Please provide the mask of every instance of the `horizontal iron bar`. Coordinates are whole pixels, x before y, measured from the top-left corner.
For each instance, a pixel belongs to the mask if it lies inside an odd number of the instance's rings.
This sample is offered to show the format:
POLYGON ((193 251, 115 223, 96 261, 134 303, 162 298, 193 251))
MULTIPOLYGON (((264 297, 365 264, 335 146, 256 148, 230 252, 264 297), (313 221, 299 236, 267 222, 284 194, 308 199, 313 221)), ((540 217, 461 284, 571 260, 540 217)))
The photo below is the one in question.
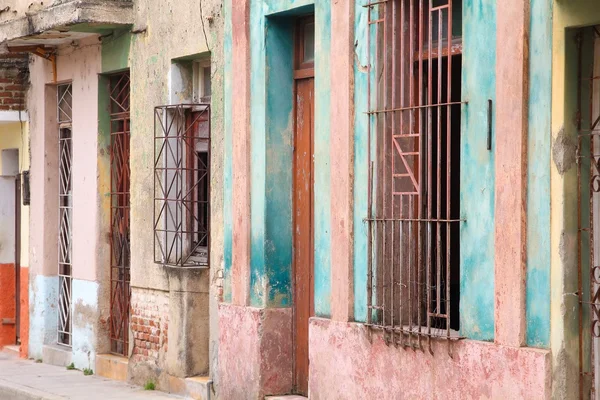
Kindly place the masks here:
POLYGON ((451 102, 435 104, 404 107, 391 109, 387 109, 368 111, 364 113, 371 115, 372 114, 386 113, 402 111, 421 109, 432 108, 444 106, 448 106, 464 104, 468 104, 468 102, 451 102))
POLYGON ((389 222, 393 221, 408 222, 445 222, 449 223, 454 222, 466 222, 466 219, 422 219, 402 218, 366 218, 362 221, 372 221, 389 222))

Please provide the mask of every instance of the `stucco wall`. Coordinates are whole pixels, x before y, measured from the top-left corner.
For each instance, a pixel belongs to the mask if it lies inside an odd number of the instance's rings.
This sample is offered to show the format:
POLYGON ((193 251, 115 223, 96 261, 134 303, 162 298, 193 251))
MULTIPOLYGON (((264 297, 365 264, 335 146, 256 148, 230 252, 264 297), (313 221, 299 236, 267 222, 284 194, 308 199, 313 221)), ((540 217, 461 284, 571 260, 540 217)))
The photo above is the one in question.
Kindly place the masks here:
MULTIPOLYGON (((73 106, 72 178, 73 186, 72 241, 73 284, 72 288, 73 336, 73 360, 78 368, 93 368, 96 354, 107 350, 108 328, 100 322, 108 320, 108 279, 107 256, 110 252, 107 237, 109 226, 103 206, 100 188, 108 177, 106 170, 99 170, 96 154, 102 153, 98 139, 98 75, 101 71, 101 43, 95 36, 58 49, 57 64, 57 83, 72 82, 73 106)), ((31 144, 32 159, 31 178, 32 198, 31 211, 32 215, 30 257, 31 261, 30 314, 30 357, 41 358, 42 346, 56 343, 57 316, 56 311, 58 287, 57 275, 58 189, 58 129, 56 123, 56 92, 50 63, 38 58, 32 58, 30 64, 31 88, 28 99, 32 135, 31 144)))
MULTIPOLYGON (((158 2, 151 0, 140 0, 134 5, 135 25, 140 32, 131 36, 131 115, 132 121, 131 146, 131 283, 133 291, 149 289, 167 294, 185 278, 174 277, 170 286, 168 269, 154 263, 153 243, 154 239, 153 226, 154 106, 169 104, 171 91, 170 82, 172 63, 180 58, 210 53, 212 79, 211 120, 211 189, 211 269, 184 277, 196 283, 185 287, 184 292, 200 291, 199 285, 210 287, 209 305, 211 374, 216 380, 216 354, 218 341, 217 302, 223 258, 222 243, 222 202, 223 124, 222 110, 223 94, 222 72, 223 68, 223 12, 221 2, 216 0, 188 1, 171 0, 158 2)), ((185 335, 177 335, 169 333, 169 347, 176 346, 169 352, 174 358, 166 364, 175 365, 178 345, 184 346, 185 335)), ((189 312, 180 301, 171 301, 169 305, 171 315, 182 316, 189 312)), ((206 307, 206 301, 194 304, 200 307, 206 307)), ((202 341, 206 339, 204 334, 194 340, 202 341)))

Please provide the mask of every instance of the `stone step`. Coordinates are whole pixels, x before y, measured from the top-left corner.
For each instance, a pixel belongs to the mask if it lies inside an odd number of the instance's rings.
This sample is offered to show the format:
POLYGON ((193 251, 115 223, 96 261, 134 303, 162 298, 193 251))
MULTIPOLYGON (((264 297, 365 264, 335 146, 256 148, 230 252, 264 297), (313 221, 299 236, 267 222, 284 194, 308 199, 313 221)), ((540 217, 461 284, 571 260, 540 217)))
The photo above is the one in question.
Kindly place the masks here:
POLYGON ((114 380, 125 382, 127 381, 128 367, 128 358, 111 354, 98 354, 96 357, 95 373, 99 376, 114 380))
POLYGON ((213 390, 211 377, 206 376, 196 376, 185 379, 186 393, 186 398, 190 399, 199 400, 206 400, 215 399, 215 394, 211 391, 213 390))
POLYGON ((20 346, 18 345, 7 345, 2 348, 2 351, 9 354, 19 356, 20 352, 20 346))
POLYGON ((72 349, 64 346, 56 345, 44 345, 42 351, 42 360, 44 363, 56 366, 65 367, 71 364, 72 360, 72 349))
POLYGON ((279 396, 267 396, 266 395, 265 400, 305 400, 309 398, 303 396, 297 395, 281 395, 279 396))

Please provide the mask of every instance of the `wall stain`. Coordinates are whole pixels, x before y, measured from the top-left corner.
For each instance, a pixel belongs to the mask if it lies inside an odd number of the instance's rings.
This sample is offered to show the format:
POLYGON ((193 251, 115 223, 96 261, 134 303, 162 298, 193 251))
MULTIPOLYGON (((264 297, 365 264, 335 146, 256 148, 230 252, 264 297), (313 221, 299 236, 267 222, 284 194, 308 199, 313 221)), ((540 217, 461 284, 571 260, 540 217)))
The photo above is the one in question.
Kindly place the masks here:
POLYGON ((552 146, 552 154, 554 163, 559 173, 563 175, 575 164, 577 147, 572 137, 566 134, 563 126, 559 132, 552 146))

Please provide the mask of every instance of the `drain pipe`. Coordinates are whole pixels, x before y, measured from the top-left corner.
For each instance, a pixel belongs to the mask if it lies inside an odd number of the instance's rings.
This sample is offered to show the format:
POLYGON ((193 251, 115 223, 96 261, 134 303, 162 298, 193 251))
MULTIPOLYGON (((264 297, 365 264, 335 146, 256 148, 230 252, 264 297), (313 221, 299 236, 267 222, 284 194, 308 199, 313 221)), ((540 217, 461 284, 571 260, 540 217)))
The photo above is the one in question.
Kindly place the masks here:
POLYGON ((209 380, 207 383, 207 400, 211 400, 212 396, 211 396, 213 385, 213 380, 209 380))

